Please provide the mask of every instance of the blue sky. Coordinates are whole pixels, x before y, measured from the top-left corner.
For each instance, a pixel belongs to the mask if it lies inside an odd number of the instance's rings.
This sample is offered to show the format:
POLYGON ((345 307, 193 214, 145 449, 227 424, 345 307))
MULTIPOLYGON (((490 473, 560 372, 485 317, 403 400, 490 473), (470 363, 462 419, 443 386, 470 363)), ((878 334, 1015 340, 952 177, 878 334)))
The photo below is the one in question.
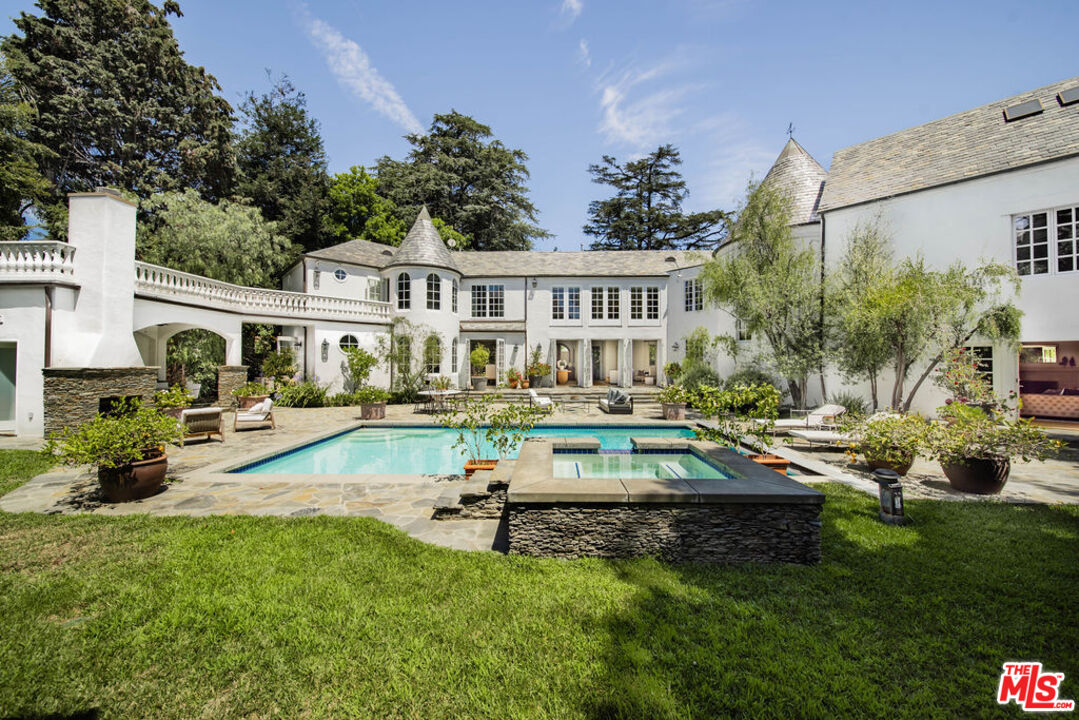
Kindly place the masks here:
MULTIPOLYGON (((671 0, 667 2, 576 0, 330 2, 279 0, 180 0, 185 16, 172 22, 188 61, 205 67, 220 80, 226 98, 237 106, 245 89, 266 90, 265 69, 287 74, 307 94, 310 111, 320 120, 332 171, 407 152, 404 132, 429 125, 433 114, 454 108, 491 126, 500 140, 529 154, 530 185, 540 224, 556 235, 541 246, 571 250, 590 240, 581 232, 589 200, 605 197, 605 189, 591 183, 586 167, 606 153, 625 160, 669 141, 681 149, 692 209, 734 207, 751 173, 762 176, 783 146, 789 121, 795 125, 794 137, 826 167, 836 149, 1079 74, 1074 45, 1079 3, 1074 1, 798 2, 735 0, 671 0)), ((0 0, 0 16, 11 17, 32 4, 0 0)))

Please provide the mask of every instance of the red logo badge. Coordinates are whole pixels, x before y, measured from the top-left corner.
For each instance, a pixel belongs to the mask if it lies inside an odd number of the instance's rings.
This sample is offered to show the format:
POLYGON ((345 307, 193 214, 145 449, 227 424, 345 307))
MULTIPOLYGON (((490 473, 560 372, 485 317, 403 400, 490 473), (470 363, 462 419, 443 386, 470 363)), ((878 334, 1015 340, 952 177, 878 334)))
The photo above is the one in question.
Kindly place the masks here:
POLYGON ((1000 704, 1007 704, 1013 700, 1025 711, 1049 712, 1054 711, 1073 711, 1075 704, 1073 700, 1059 698, 1059 689, 1064 677, 1063 673, 1043 672, 1041 662, 1029 662, 1004 663, 996 700, 1000 704))

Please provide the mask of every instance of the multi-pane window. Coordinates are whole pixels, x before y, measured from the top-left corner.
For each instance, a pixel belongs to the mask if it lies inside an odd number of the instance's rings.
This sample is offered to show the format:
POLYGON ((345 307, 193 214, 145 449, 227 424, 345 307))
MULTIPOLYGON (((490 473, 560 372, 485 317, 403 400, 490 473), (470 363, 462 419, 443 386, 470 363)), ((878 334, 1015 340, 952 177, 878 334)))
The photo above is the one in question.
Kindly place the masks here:
POLYGON ((647 293, 646 316, 648 320, 659 320, 659 287, 647 287, 647 293))
POLYGON ((384 278, 379 278, 371 277, 367 279, 367 284, 365 294, 367 300, 382 301, 386 299, 388 291, 388 279, 384 278))
POLYGON ((607 287, 607 319, 612 320, 617 320, 620 316, 620 292, 618 287, 607 287))
POLYGON ((749 341, 752 337, 747 325, 742 319, 736 319, 736 336, 738 341, 749 341))
POLYGON ((397 280, 397 306, 399 310, 409 309, 411 304, 411 279, 408 273, 399 273, 397 280))
POLYGON ((477 318, 490 317, 495 318, 504 317, 504 285, 472 285, 471 294, 472 317, 477 318))
POLYGON ((696 278, 684 281, 685 311, 699 311, 703 309, 703 298, 701 284, 699 279, 696 278))
POLYGON ((605 289, 602 287, 591 287, 591 320, 602 320, 604 317, 604 299, 605 289))
POLYGON ((346 353, 351 350, 359 347, 358 339, 353 334, 344 334, 339 340, 339 348, 346 353))
POLYGON ((567 290, 567 317, 571 320, 580 320, 580 287, 569 287, 567 290))
POLYGON ((459 342, 456 337, 451 340, 451 372, 454 374, 458 373, 459 369, 459 360, 458 358, 459 342))
POLYGON ((430 273, 426 279, 426 283, 427 297, 426 306, 428 310, 440 310, 441 304, 441 285, 439 276, 434 273, 430 273))
POLYGON ((440 340, 437 336, 431 335, 426 338, 424 345, 424 362, 426 374, 439 374, 441 371, 441 344, 440 340))
POLYGON ((454 314, 458 313, 458 305, 459 283, 455 278, 452 282, 451 309, 454 314))
POLYGON ((561 287, 554 287, 552 290, 552 320, 561 320, 565 319, 565 288, 561 287))
POLYGON ((630 290, 630 320, 636 320, 643 319, 643 288, 639 287, 632 287, 630 290))
POLYGON ((1016 269, 1019 275, 1034 275, 1073 272, 1079 269, 1079 207, 1074 206, 1034 212, 1014 216, 1014 233, 1016 269))

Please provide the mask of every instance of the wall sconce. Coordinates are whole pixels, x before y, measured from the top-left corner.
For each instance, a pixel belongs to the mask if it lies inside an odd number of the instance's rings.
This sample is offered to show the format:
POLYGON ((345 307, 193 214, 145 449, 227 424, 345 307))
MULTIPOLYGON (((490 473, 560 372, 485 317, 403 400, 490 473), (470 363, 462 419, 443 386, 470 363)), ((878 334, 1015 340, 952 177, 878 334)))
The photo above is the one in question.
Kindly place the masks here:
POLYGON ((537 279, 533 277, 531 281, 531 288, 536 289, 538 284, 538 280, 537 279))
POLYGON ((316 268, 313 273, 313 286, 315 290, 319 289, 320 283, 320 276, 321 272, 316 268))
POLYGON ((671 347, 673 351, 677 351, 681 348, 679 344, 676 340, 672 345, 671 347))
POLYGON ((328 362, 328 354, 329 344, 328 340, 323 340, 321 344, 321 356, 322 362, 328 362))

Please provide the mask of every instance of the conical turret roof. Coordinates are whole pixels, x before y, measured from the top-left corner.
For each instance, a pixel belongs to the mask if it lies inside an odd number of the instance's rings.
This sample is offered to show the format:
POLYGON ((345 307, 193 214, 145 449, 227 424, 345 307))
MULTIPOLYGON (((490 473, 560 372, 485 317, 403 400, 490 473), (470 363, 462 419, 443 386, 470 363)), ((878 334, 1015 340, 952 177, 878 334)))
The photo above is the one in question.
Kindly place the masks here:
POLYGON ((787 191, 792 197, 792 224, 796 225, 810 223, 819 221, 818 208, 821 196, 827 176, 827 171, 797 142, 790 138, 777 159, 765 177, 763 182, 787 191))
POLYGON ((423 206, 406 237, 395 253, 392 260, 387 267, 398 266, 429 266, 457 270, 453 257, 434 226, 426 206, 423 206))

